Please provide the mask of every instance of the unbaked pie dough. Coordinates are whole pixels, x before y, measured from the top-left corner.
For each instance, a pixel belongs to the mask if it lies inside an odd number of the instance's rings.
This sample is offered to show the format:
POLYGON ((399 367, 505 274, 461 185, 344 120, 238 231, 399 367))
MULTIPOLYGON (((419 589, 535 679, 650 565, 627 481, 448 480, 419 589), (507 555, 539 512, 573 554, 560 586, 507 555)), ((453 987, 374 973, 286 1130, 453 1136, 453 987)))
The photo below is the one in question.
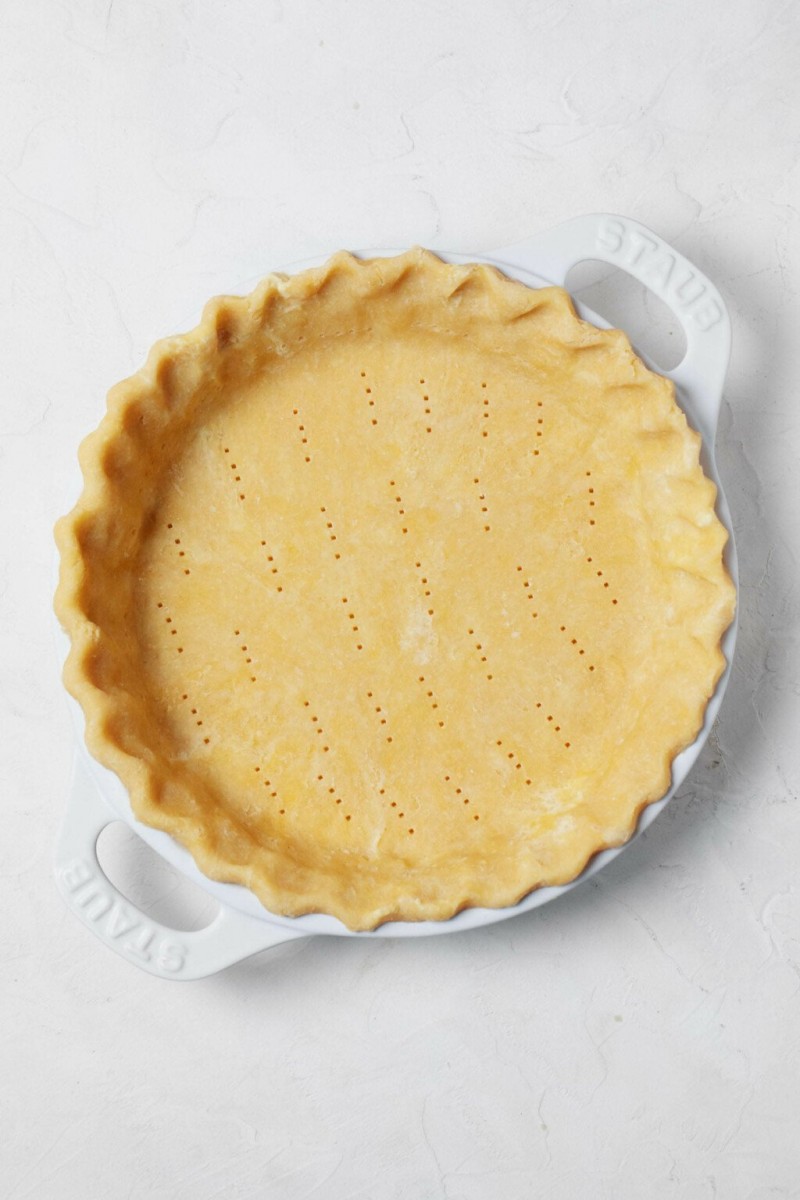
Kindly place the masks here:
POLYGON ((112 390, 103 424, 83 445, 84 495, 56 531, 63 561, 56 609, 72 643, 64 680, 85 711, 89 749, 127 786, 136 817, 182 841, 208 877, 245 884, 275 914, 329 913, 357 931, 391 920, 445 919, 466 906, 509 906, 538 886, 571 881, 597 851, 630 838, 642 807, 666 793, 673 757, 694 740, 724 663, 719 640, 732 619, 735 592, 721 560, 726 532, 714 513, 715 489, 699 465, 700 440, 675 402, 673 384, 645 368, 622 333, 584 324, 561 288, 530 289, 483 265, 448 265, 421 249, 397 257, 362 261, 343 253, 296 277, 269 276, 249 297, 214 299, 194 332, 159 342, 141 371, 112 390))

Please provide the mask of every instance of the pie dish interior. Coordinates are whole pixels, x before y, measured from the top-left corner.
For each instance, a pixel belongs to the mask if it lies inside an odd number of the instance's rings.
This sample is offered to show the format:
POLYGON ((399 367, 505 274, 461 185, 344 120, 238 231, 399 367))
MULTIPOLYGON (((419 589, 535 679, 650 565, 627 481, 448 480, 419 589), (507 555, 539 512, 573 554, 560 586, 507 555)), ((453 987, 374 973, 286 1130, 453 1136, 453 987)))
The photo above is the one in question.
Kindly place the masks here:
POLYGON ((80 450, 86 487, 76 508, 56 528, 63 566, 55 605, 72 644, 64 679, 86 712, 88 748, 127 785, 136 817, 185 843, 208 877, 245 884, 275 914, 330 913, 353 929, 370 929, 387 920, 445 919, 466 906, 510 906, 536 886, 569 882, 598 850, 627 841, 643 806, 666 793, 673 756, 694 740, 724 663, 719 642, 733 615, 734 589, 721 560, 726 534, 714 511, 715 488, 699 466, 700 441, 676 403, 672 384, 644 367, 623 335, 581 322, 562 288, 530 289, 485 266, 450 266, 424 250, 364 262, 342 253, 317 270, 266 279, 249 297, 212 300, 196 330, 158 343, 141 372, 111 390, 106 417, 80 450))

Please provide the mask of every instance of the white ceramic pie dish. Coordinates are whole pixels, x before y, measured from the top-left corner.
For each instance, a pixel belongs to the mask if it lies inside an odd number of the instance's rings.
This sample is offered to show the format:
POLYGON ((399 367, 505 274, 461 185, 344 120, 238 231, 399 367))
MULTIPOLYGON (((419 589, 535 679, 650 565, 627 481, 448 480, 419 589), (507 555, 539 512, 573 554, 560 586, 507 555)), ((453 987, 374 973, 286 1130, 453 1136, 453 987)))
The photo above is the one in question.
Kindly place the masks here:
MULTIPOLYGON (((296 918, 279 917, 265 910, 253 893, 240 886, 215 882, 201 873, 186 849, 166 834, 136 821, 121 780, 90 757, 83 740, 83 714, 76 702, 69 699, 79 738, 68 807, 56 853, 56 879, 69 908, 106 944, 148 972, 166 978, 189 980, 206 976, 256 952, 299 937, 320 934, 365 938, 425 936, 468 929, 507 919, 549 902, 598 872, 630 844, 598 853, 576 879, 566 885, 536 889, 516 905, 500 909, 468 908, 446 922, 388 922, 374 931, 354 933, 334 917, 316 913, 296 918), (206 928, 192 933, 169 929, 142 913, 117 890, 102 870, 95 849, 101 830, 115 820, 123 820, 158 854, 220 902, 220 911, 206 928)), ((682 326, 688 349, 679 366, 665 372, 639 352, 648 366, 674 381, 681 406, 703 440, 703 467, 718 489, 717 514, 729 533, 725 563, 738 592, 737 562, 730 515, 714 461, 714 441, 730 347, 730 321, 721 297, 709 280, 678 253, 638 222, 604 213, 576 218, 522 243, 485 255, 439 254, 449 262, 486 262, 534 287, 564 283, 571 268, 586 259, 603 260, 634 276, 667 304, 682 326)), ((737 629, 736 617, 721 642, 727 665, 706 708, 703 726, 696 740, 673 761, 671 788, 660 800, 643 809, 635 836, 651 825, 681 785, 701 751, 718 712, 729 677, 737 629)), ((608 328, 608 322, 578 303, 579 315, 596 326, 608 328)), ((284 268, 292 273, 324 262, 328 255, 284 268)), ((69 642, 59 629, 58 648, 63 661, 69 642)), ((398 254, 397 250, 361 251, 366 256, 398 254)))

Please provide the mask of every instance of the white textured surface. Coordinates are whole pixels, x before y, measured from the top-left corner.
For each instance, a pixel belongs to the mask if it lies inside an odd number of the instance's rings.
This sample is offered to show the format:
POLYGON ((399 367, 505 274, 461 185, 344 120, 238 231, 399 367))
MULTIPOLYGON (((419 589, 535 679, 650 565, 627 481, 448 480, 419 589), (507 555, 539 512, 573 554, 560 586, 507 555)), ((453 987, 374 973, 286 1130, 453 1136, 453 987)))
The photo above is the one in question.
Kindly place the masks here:
MULTIPOLYGON (((0 13, 0 472, 0 778, 2 782, 0 1067, 3 1143, 0 1196, 22 1200, 211 1200, 215 1198, 386 1200, 774 1200, 800 1196, 800 944, 798 784, 798 534, 800 530, 800 144, 797 4, 755 0, 659 3, 449 2, 79 3, 7 0, 0 13), (334 247, 420 242, 434 248, 485 251, 581 211, 627 212, 655 228, 719 283, 734 318, 734 351, 718 445, 742 560, 742 621, 736 668, 716 732, 690 781, 654 828, 595 882, 520 920, 453 938, 394 942, 312 941, 262 956, 203 983, 171 986, 140 973, 96 942, 62 907, 49 867, 71 758, 71 732, 50 645, 51 523, 72 495, 76 442, 98 420, 107 386, 139 365, 151 341, 197 310, 205 297, 273 266, 334 247)), ((173 877, 152 871, 124 837, 106 851, 134 893, 158 891, 162 918, 190 903, 173 877)), ((635 331, 643 322, 631 295, 610 302, 601 282, 586 299, 635 331)))

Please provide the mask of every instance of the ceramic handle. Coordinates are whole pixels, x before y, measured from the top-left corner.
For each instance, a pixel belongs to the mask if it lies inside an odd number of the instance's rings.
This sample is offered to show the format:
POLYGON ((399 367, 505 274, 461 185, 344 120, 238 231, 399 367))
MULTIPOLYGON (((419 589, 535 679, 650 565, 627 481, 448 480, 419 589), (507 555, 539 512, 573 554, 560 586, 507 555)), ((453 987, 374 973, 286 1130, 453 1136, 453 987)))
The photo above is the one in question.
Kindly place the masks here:
POLYGON ((257 952, 303 935, 223 906, 209 925, 198 931, 176 931, 148 917, 120 893, 104 872, 97 857, 96 844, 102 829, 117 819, 103 799, 79 758, 75 758, 67 812, 56 851, 55 869, 59 890, 73 913, 105 944, 143 970, 165 979, 192 980, 210 975, 257 952))
POLYGON ((682 362, 672 370, 662 372, 690 397, 692 409, 705 436, 712 442, 719 416, 723 384, 730 354, 731 330, 727 309, 717 289, 695 266, 651 230, 634 220, 609 214, 593 214, 572 219, 519 244, 495 251, 492 256, 501 263, 524 268, 563 287, 569 271, 582 260, 602 260, 632 275, 666 303, 679 322, 686 336, 687 350, 682 362))

